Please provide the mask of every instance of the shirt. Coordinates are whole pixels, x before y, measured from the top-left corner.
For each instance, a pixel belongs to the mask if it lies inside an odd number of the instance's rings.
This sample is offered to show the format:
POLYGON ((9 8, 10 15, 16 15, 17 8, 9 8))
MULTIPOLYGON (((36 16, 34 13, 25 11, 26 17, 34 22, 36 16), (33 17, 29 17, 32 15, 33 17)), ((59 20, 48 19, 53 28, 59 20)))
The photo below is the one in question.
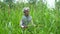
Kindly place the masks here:
POLYGON ((26 26, 31 22, 32 18, 31 16, 26 16, 28 17, 24 16, 22 17, 21 26, 26 26))

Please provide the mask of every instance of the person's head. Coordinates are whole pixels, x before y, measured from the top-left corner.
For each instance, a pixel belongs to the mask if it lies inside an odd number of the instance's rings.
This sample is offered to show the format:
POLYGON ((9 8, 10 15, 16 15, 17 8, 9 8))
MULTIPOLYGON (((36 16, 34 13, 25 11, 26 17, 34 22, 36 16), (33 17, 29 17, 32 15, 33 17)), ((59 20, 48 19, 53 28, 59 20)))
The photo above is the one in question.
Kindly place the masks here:
POLYGON ((23 10, 25 16, 28 16, 29 14, 29 7, 25 7, 23 10))

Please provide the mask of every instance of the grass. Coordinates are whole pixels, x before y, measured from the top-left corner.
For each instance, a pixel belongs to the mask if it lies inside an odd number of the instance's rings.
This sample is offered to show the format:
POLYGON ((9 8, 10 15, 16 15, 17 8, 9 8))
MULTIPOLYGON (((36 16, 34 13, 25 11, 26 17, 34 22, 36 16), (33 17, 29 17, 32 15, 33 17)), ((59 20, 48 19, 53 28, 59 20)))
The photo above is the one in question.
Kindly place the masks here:
POLYGON ((19 25, 21 19, 23 14, 22 10, 23 8, 23 6, 29 6, 27 5, 17 5, 17 7, 16 5, 14 9, 13 7, 10 9, 9 10, 8 6, 3 6, 0 10, 0 34, 22 34, 22 32, 25 32, 23 33, 26 34, 60 34, 60 26, 59 28, 60 24, 60 20, 59 22, 60 18, 59 20, 60 16, 60 12, 58 10, 54 9, 53 10, 53 11, 47 8, 46 6, 42 5, 43 6, 39 5, 34 6, 36 5, 29 5, 30 9, 30 15, 32 16, 33 22, 38 26, 35 27, 31 26, 25 30, 23 31, 21 28, 19 25), (9 13, 7 12, 10 11, 9 13), (18 6, 19 6, 19 7, 18 8, 18 6), (8 16, 8 14, 9 14, 9 15, 8 16))

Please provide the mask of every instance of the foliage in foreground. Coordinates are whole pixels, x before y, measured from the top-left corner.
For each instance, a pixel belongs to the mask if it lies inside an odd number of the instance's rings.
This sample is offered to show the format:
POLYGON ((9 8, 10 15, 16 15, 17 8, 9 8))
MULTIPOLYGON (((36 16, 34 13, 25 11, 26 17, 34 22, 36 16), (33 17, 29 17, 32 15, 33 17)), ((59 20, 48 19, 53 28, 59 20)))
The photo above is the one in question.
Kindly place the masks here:
POLYGON ((59 34, 60 32, 60 26, 59 28, 60 24, 60 20, 59 22, 60 18, 60 12, 57 10, 56 9, 50 10, 44 5, 40 4, 36 5, 30 5, 26 4, 28 5, 21 5, 23 4, 18 5, 20 4, 14 5, 13 6, 10 10, 8 6, 3 3, 0 3, 0 5, 3 7, 0 7, 0 34, 22 34, 22 32, 25 32, 23 34, 59 34), (30 26, 29 27, 29 28, 23 31, 23 28, 22 30, 21 27, 19 25, 21 18, 23 14, 22 10, 24 6, 29 6, 30 8, 30 15, 32 16, 33 20, 33 21, 37 26, 36 27, 30 26), (3 4, 3 5, 2 6, 2 4, 3 4), (9 11, 11 12, 8 12, 9 11))

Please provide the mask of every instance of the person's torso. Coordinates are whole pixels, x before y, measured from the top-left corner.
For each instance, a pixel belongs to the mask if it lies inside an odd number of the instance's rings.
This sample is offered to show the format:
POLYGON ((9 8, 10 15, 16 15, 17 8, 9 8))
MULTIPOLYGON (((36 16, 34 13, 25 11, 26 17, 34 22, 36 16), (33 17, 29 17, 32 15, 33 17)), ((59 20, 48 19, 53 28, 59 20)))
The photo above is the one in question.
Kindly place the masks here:
POLYGON ((25 16, 24 15, 22 19, 23 25, 28 25, 31 21, 32 17, 30 16, 27 17, 25 16))

